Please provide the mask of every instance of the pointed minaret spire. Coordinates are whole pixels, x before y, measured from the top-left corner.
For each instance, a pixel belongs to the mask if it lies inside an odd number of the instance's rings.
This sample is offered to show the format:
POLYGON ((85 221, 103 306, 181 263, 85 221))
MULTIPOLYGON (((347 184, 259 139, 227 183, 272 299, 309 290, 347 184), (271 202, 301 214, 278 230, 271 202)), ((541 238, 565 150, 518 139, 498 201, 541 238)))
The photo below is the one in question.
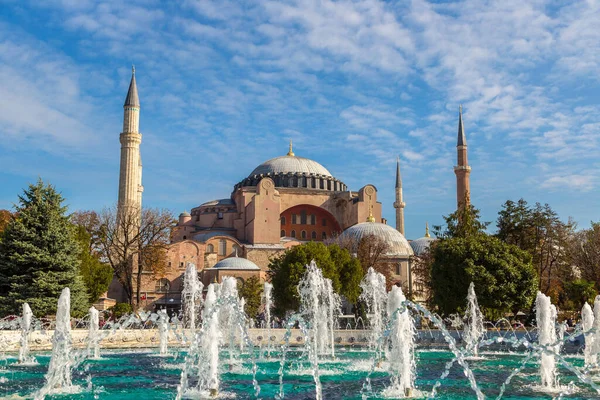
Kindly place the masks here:
POLYGON ((135 76, 135 68, 132 64, 132 75, 130 83, 129 88, 125 101, 124 106, 140 107, 139 99, 138 94, 135 76))
POLYGON ((471 168, 468 163, 467 143, 463 124, 462 113, 462 104, 459 108, 458 142, 457 140, 457 164, 454 168, 457 180, 457 209, 459 209, 470 204, 470 174, 471 168))
POLYGON ((459 114, 458 133, 457 146, 467 146, 467 143, 463 124, 462 113, 462 105, 460 105, 459 108, 459 114))
POLYGON ((430 238, 430 235, 428 222, 426 222, 426 226, 425 237, 430 238))
POLYGON ((295 156, 294 152, 293 151, 293 146, 292 141, 290 138, 289 146, 289 150, 287 154, 287 156, 295 156))
POLYGON ((406 204, 403 202, 402 183, 401 175, 400 170, 400 159, 401 158, 397 157, 396 175, 395 198, 394 207, 396 211, 396 229, 403 235, 405 234, 404 225, 404 209, 406 204))

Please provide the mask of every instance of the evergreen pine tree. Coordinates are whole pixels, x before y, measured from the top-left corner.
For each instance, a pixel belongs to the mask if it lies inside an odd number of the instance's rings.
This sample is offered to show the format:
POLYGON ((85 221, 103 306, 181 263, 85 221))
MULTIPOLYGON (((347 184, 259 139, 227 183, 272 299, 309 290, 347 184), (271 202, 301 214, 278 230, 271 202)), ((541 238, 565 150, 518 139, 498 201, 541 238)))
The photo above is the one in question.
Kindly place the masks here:
POLYGON ((0 315, 19 314, 23 303, 28 302, 34 314, 38 317, 56 313, 57 301, 63 287, 71 287, 71 311, 73 316, 81 316, 85 314, 89 305, 87 292, 79 271, 79 247, 74 234, 74 228, 66 215, 67 207, 62 205, 64 198, 50 185, 45 185, 40 178, 36 184, 31 184, 19 198, 19 203, 15 206, 16 212, 3 233, 0 243, 0 315))

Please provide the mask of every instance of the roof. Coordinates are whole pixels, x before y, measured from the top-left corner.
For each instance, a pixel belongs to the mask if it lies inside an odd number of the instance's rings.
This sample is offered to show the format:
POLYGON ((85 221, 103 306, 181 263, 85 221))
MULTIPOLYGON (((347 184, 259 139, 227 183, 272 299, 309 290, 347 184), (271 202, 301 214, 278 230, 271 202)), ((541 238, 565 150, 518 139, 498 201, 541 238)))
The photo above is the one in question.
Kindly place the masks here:
POLYGON ((227 205, 234 205, 234 203, 232 199, 231 198, 227 198, 225 199, 218 199, 209 201, 202 204, 201 203, 201 207, 204 206, 208 206, 227 205))
POLYGON ((459 116, 458 135, 457 146, 467 146, 466 136, 465 135, 462 116, 462 104, 459 108, 459 116))
POLYGON ((410 242, 410 246, 411 246, 414 252, 414 254, 418 256, 423 254, 430 246, 432 242, 436 240, 435 238, 427 237, 429 236, 425 236, 420 238, 419 238, 410 242))
POLYGON ((182 212, 179 216, 182 217, 182 216, 186 217, 190 217, 191 215, 186 211, 182 212))
POLYGON ((332 177, 331 173, 323 166, 317 162, 313 160, 301 157, 290 155, 285 155, 268 160, 256 167, 249 176, 260 175, 283 173, 302 173, 327 176, 332 177))
POLYGON ((229 232, 223 231, 208 231, 210 232, 200 233, 194 235, 193 240, 195 240, 199 242, 205 242, 211 238, 217 236, 226 236, 237 242, 238 240, 233 236, 230 234, 234 232, 233 231, 229 232))
POLYGON ((249 260, 240 257, 234 256, 235 257, 230 257, 222 260, 213 266, 213 269, 226 270, 261 270, 256 264, 249 260))
POLYGON ((341 239, 346 238, 350 238, 359 241, 365 237, 374 236, 386 242, 389 246, 386 256, 410 256, 414 254, 412 247, 401 233, 392 227, 386 224, 374 222, 364 222, 352 226, 346 229, 340 236, 341 239))
POLYGON ((127 96, 125 100, 124 106, 129 106, 140 107, 140 106, 137 87, 135 77, 135 69, 136 68, 132 67, 132 75, 128 91, 127 96))

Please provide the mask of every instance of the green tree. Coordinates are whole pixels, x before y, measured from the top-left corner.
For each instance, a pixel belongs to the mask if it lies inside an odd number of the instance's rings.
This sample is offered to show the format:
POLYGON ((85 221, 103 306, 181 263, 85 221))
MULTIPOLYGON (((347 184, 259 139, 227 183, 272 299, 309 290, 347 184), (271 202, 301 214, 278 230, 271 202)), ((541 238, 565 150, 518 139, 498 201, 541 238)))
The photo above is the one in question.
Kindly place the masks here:
POLYGON ((592 282, 582 279, 577 279, 566 283, 565 284, 566 301, 563 302, 562 308, 570 310, 580 310, 586 302, 593 304, 597 293, 594 282, 592 282))
POLYGON ((441 239, 460 237, 467 237, 477 235, 484 233, 490 222, 480 222, 480 210, 470 204, 466 207, 461 207, 453 213, 447 216, 443 216, 446 224, 445 231, 442 226, 434 226, 433 229, 435 236, 441 239))
POLYGON ((509 200, 503 205, 497 220, 498 231, 496 236, 508 244, 513 244, 526 251, 532 256, 532 262, 537 271, 539 279, 539 289, 545 293, 553 296, 553 300, 557 300, 558 295, 563 289, 563 283, 571 274, 571 262, 568 251, 569 242, 574 233, 575 223, 570 220, 564 223, 555 211, 547 204, 536 203, 533 207, 528 206, 525 200, 521 199, 516 203, 509 200))
POLYGON ((85 314, 89 305, 87 292, 79 271, 79 249, 74 233, 74 228, 66 215, 67 207, 63 205, 64 199, 51 185, 45 185, 40 178, 36 184, 31 184, 19 198, 19 203, 15 206, 17 216, 11 220, 4 231, 0 245, 0 313, 19 313, 24 302, 28 302, 35 316, 42 316, 55 313, 60 292, 65 287, 71 287, 71 311, 73 316, 81 316, 85 314))
POLYGON ((253 276, 249 278, 238 288, 239 294, 242 297, 246 300, 246 304, 245 309, 246 313, 251 319, 255 319, 257 315, 261 305, 261 296, 263 288, 257 276, 253 276))
POLYGON ((528 310, 536 294, 537 280, 535 271, 531 264, 531 256, 517 247, 503 242, 496 237, 481 234, 468 237, 459 237, 441 240, 431 248, 432 261, 431 268, 431 285, 433 292, 433 302, 444 315, 464 310, 469 283, 474 282, 480 307, 487 316, 496 318, 508 311, 528 310))
POLYGON ((573 235, 569 247, 569 258, 579 271, 582 278, 595 283, 596 288, 600 288, 600 222, 591 222, 591 227, 580 231, 573 235))
POLYGON ((331 279, 333 288, 335 292, 346 297, 352 303, 356 301, 360 293, 359 283, 363 276, 362 268, 359 261, 351 256, 349 252, 334 244, 327 246, 320 242, 309 242, 290 249, 280 256, 272 260, 269 266, 269 273, 273 287, 273 294, 276 314, 282 316, 289 310, 297 310, 299 306, 299 297, 297 286, 305 272, 307 264, 314 260, 323 273, 323 277, 331 279))
POLYGON ((83 226, 76 226, 75 231, 76 239, 79 244, 80 253, 79 254, 80 266, 79 270, 88 292, 88 296, 89 303, 93 303, 97 301, 102 293, 107 291, 113 277, 113 272, 111 266, 100 261, 98 253, 94 252, 91 244, 91 236, 83 226))

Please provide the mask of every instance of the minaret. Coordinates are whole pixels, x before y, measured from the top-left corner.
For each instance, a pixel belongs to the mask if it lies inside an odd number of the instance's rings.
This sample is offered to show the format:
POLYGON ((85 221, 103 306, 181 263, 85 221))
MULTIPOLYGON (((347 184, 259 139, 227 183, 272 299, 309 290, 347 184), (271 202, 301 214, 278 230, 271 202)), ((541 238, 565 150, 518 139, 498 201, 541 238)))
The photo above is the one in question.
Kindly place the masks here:
POLYGON ((397 161, 396 177, 395 192, 395 201, 393 205, 396 210, 396 229, 403 235, 405 235, 404 222, 404 212, 405 204, 403 201, 402 185, 402 181, 400 171, 400 161, 398 156, 397 161))
POLYGON ((124 113, 123 130, 120 136, 121 150, 118 207, 120 212, 127 208, 132 207, 141 211, 141 205, 143 188, 141 180, 142 176, 141 168, 142 168, 140 151, 140 147, 142 136, 139 132, 139 118, 140 106, 135 76, 135 68, 132 66, 132 76, 124 106, 124 113))
POLYGON ((459 108, 458 138, 457 143, 457 165, 453 168, 456 175, 457 183, 457 209, 470 204, 470 177, 471 167, 468 165, 467 144, 462 117, 462 104, 459 108))

